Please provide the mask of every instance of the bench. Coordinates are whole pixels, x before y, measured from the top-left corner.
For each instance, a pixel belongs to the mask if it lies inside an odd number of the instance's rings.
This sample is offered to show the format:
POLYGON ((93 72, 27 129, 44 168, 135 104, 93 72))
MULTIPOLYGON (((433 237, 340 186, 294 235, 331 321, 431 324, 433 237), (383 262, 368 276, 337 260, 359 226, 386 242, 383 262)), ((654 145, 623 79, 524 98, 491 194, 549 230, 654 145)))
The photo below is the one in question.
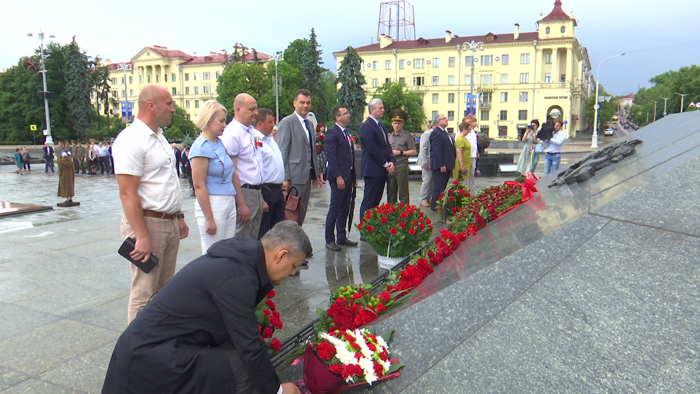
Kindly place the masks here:
POLYGON ((496 176, 500 176, 507 173, 517 173, 517 164, 511 163, 510 164, 506 163, 501 163, 503 164, 499 164, 496 172, 496 176))

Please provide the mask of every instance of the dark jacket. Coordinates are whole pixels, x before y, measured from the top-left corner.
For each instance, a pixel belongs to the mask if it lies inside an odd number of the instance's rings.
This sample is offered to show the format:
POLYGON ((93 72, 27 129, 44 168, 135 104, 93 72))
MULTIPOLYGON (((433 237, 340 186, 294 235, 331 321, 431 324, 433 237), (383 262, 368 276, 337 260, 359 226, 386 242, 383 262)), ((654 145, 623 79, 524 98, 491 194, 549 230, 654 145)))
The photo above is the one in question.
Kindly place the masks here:
POLYGON ((113 352, 102 393, 233 393, 233 373, 229 360, 220 345, 232 343, 239 355, 258 394, 275 394, 279 389, 280 381, 261 340, 254 308, 273 287, 268 276, 261 242, 246 238, 231 238, 216 243, 210 247, 206 254, 188 264, 146 305, 120 337, 113 352))
POLYGON ((335 180, 338 176, 342 176, 345 183, 353 182, 356 177, 356 171, 354 167, 355 154, 353 144, 348 144, 348 138, 337 124, 328 129, 325 135, 327 160, 328 164, 327 169, 327 178, 335 180))
POLYGON ((395 162, 395 158, 392 154, 391 148, 388 142, 388 138, 386 133, 377 123, 373 118, 370 117, 362 124, 360 133, 362 156, 362 168, 361 173, 363 177, 382 177, 387 175, 386 169, 383 167, 386 162, 395 162))
POLYGON ((445 166, 448 172, 454 169, 456 157, 456 150, 451 136, 445 131, 438 127, 437 127, 431 132, 430 139, 430 168, 435 171, 439 171, 441 167, 445 166))

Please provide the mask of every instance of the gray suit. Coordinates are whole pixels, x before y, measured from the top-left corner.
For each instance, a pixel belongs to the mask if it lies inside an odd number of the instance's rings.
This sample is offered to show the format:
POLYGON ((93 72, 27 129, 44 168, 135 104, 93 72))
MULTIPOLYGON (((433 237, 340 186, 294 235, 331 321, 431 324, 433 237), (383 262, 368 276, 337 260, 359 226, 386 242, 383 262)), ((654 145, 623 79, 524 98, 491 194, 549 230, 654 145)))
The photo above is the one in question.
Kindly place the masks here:
POLYGON ((430 137, 432 130, 430 129, 422 134, 420 140, 420 147, 417 164, 421 166, 422 176, 422 183, 420 195, 420 202, 430 202, 433 185, 433 174, 431 169, 422 167, 425 164, 430 164, 430 137))
MULTIPOLYGON (((293 113, 280 121, 277 135, 278 143, 283 159, 285 170, 285 180, 290 181, 291 185, 297 189, 302 200, 303 206, 301 212, 301 222, 303 223, 306 213, 312 185, 311 170, 310 162, 313 152, 314 175, 320 174, 318 159, 315 146, 315 130, 310 130, 312 139, 310 144, 307 130, 304 129, 296 113, 293 113)), ((309 122, 308 127, 313 127, 309 122)))

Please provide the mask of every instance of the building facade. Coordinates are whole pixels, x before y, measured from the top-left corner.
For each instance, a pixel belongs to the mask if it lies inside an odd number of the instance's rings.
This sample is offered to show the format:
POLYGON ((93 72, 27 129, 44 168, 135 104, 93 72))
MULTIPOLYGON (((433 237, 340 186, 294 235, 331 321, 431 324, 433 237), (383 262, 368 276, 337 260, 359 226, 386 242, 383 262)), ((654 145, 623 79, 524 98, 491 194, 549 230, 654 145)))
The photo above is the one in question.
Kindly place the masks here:
MULTIPOLYGON (((156 45, 149 47, 145 47, 134 56, 130 62, 114 63, 106 60, 105 64, 110 72, 111 104, 111 112, 115 115, 121 114, 123 105, 127 102, 129 106, 133 106, 132 115, 138 114, 138 97, 141 90, 146 84, 153 83, 159 84, 170 90, 175 103, 187 112, 192 121, 196 118, 205 101, 217 98, 217 80, 223 71, 225 61, 232 56, 224 51, 219 53, 213 52, 204 56, 190 55, 179 50, 171 50, 165 47, 156 45)), ((261 61, 268 62, 271 56, 258 52, 256 54, 250 53, 246 47, 238 47, 243 54, 242 61, 247 62, 253 61, 255 55, 261 61)))
MULTIPOLYGON (((587 50, 581 46, 575 36, 576 20, 563 11, 561 1, 557 0, 551 13, 538 21, 538 31, 521 33, 517 23, 513 33, 503 34, 489 33, 483 36, 458 37, 447 30, 445 38, 433 39, 420 38, 414 41, 394 41, 390 36, 382 35, 379 43, 356 48, 363 61, 363 73, 367 82, 366 89, 369 98, 384 82, 403 81, 410 89, 423 97, 425 114, 431 120, 439 113, 446 114, 454 131, 462 117, 474 113, 479 121, 479 129, 492 137, 516 138, 534 118, 543 123, 549 118, 565 122, 564 130, 571 136, 585 128, 585 104, 594 87, 587 50)), ((345 51, 334 53, 339 66, 345 55, 345 51)))

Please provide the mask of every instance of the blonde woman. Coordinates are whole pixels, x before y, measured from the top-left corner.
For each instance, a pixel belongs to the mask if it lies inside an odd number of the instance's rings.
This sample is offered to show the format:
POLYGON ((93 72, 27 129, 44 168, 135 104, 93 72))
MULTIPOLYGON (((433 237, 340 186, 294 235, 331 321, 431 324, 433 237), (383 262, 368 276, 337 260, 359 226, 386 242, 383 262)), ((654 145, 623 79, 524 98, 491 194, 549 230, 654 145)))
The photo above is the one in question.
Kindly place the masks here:
POLYGON ((459 126, 460 131, 455 138, 456 158, 455 167, 453 171, 453 177, 456 179, 464 179, 465 186, 470 173, 471 168, 471 155, 472 147, 466 137, 470 130, 470 123, 464 120, 459 126))
POLYGON ((190 148, 188 157, 190 161, 192 178, 196 198, 195 205, 195 215, 201 236, 202 253, 204 254, 212 244, 220 240, 230 238, 235 235, 237 214, 235 202, 235 191, 232 179, 234 171, 233 163, 222 142, 219 138, 223 133, 226 123, 227 109, 214 99, 205 102, 202 110, 194 123, 201 131, 200 135, 194 142, 190 148))

